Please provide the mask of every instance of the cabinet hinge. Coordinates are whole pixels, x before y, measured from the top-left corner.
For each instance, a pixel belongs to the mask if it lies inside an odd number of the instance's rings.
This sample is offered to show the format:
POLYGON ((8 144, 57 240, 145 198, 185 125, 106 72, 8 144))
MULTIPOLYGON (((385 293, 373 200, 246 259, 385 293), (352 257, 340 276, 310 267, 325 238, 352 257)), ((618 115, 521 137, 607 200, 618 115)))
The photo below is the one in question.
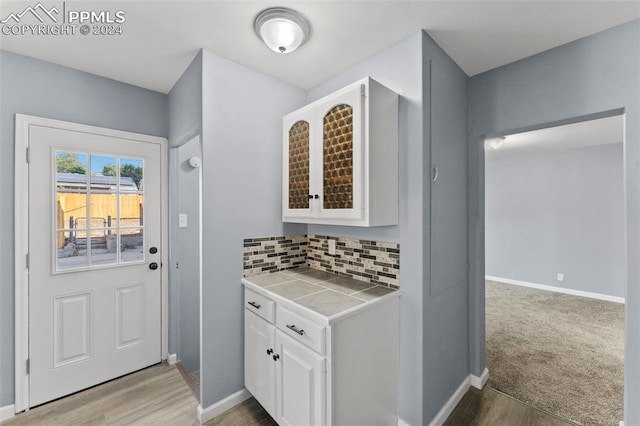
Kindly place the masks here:
POLYGON ((363 83, 361 86, 361 96, 364 97, 365 97, 365 86, 363 83))
POLYGON ((28 146, 26 149, 26 163, 29 163, 30 161, 30 149, 28 146))
POLYGON ((30 358, 27 358, 26 363, 26 374, 30 374, 30 358))
POLYGON ((29 269, 30 265, 30 256, 28 252, 26 255, 26 269, 29 269))

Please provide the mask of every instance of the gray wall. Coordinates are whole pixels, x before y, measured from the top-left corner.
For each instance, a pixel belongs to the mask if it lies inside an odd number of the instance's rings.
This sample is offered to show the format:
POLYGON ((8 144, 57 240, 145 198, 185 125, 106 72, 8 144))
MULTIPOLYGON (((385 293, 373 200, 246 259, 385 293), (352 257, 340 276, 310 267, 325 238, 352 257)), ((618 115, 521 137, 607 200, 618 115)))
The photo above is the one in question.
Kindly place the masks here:
POLYGON ((169 353, 175 353, 188 372, 199 369, 200 359, 200 178, 200 169, 194 169, 188 165, 189 158, 193 156, 202 157, 200 136, 202 117, 202 55, 200 51, 169 93, 169 141, 171 148, 169 153, 170 207, 170 264, 169 275, 170 279, 169 296, 170 315, 169 332, 169 353), (181 212, 188 215, 188 228, 178 228, 178 216, 181 212))
POLYGON ((412 425, 423 424, 422 353, 423 312, 422 307, 424 271, 422 266, 423 243, 421 236, 424 226, 422 201, 424 190, 422 179, 424 147, 423 124, 423 99, 422 60, 423 38, 421 33, 416 33, 310 90, 308 94, 308 102, 313 101, 359 79, 369 76, 399 94, 399 226, 365 228, 334 226, 309 225, 309 233, 396 242, 400 243, 401 257, 401 280, 402 296, 400 300, 400 363, 399 402, 400 418, 412 425))
POLYGON ((304 91, 228 60, 205 50, 203 58, 203 256, 201 379, 201 406, 206 407, 243 388, 243 310, 241 278, 242 274, 242 240, 247 237, 270 236, 306 232, 306 226, 287 226, 281 222, 282 116, 304 104, 306 99, 304 91))
POLYGON ((604 111, 625 112, 625 161, 627 258, 632 260, 626 264, 627 278, 625 364, 625 424, 640 424, 640 355, 640 263, 635 260, 640 258, 640 188, 637 184, 640 180, 640 43, 640 19, 559 47, 471 78, 469 88, 469 179, 470 267, 470 287, 471 366, 474 374, 479 374, 486 365, 484 342, 484 163, 482 141, 485 135, 503 134, 574 121, 577 117, 594 118, 604 111))
POLYGON ((193 58, 193 60, 172 88, 168 96, 168 108, 169 112, 168 121, 168 128, 169 142, 171 147, 179 146, 185 143, 195 136, 200 134, 202 119, 202 50, 193 58))
POLYGON ((424 412, 423 424, 428 424, 469 374, 469 348, 468 287, 466 277, 460 275, 458 270, 467 264, 467 240, 451 229, 456 226, 466 228, 464 217, 451 211, 455 208, 468 209, 465 203, 467 174, 461 157, 466 157, 466 150, 461 140, 465 138, 467 127, 467 107, 466 102, 468 77, 444 52, 431 38, 423 34, 424 43, 423 54, 424 74, 423 72, 425 146, 431 146, 427 151, 425 147, 423 177, 425 188, 423 203, 425 226, 423 235, 424 249, 424 287, 431 290, 423 293, 423 387, 424 391, 422 403, 424 412), (431 166, 432 162, 440 168, 439 179, 432 183, 431 166), (451 231, 450 235, 434 232, 436 228, 451 231), (441 257, 450 257, 443 261, 441 257), (437 205, 445 203, 446 207, 437 205))
MULTIPOLYGON (((399 94, 399 226, 367 228, 309 225, 309 233, 398 242, 401 250, 401 262, 400 355, 399 414, 404 421, 413 425, 428 424, 469 372, 468 349, 467 286, 460 286, 435 298, 429 297, 430 255, 429 249, 430 231, 430 167, 429 148, 431 129, 429 105, 437 103, 441 99, 431 99, 430 88, 429 60, 434 60, 458 83, 458 89, 465 98, 467 77, 425 33, 419 32, 370 57, 309 91, 308 102, 313 101, 361 78, 370 76, 399 94)), ((466 128, 466 117, 454 117, 460 127, 466 128)))
POLYGON ((623 147, 620 143, 614 144, 525 154, 502 155, 487 159, 485 166, 485 201, 486 275, 621 297, 626 295, 624 228, 623 147), (556 273, 564 273, 564 282, 556 281, 556 273))
POLYGON ((14 224, 13 218, 14 204, 14 114, 20 113, 158 136, 166 136, 167 100, 166 95, 4 51, 0 51, 0 182, 0 236, 0 406, 14 404, 14 257, 13 246, 14 224))

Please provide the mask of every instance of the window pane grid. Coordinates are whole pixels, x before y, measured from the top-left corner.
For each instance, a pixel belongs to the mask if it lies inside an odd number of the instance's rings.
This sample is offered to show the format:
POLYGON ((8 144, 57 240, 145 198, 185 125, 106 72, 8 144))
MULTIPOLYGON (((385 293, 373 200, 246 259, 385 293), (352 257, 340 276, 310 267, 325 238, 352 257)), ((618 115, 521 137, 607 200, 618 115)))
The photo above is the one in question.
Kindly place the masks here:
POLYGON ((115 155, 91 154, 58 150, 55 154, 56 169, 55 202, 57 211, 54 242, 57 253, 56 271, 84 269, 144 261, 144 217, 143 160, 126 158, 115 155))

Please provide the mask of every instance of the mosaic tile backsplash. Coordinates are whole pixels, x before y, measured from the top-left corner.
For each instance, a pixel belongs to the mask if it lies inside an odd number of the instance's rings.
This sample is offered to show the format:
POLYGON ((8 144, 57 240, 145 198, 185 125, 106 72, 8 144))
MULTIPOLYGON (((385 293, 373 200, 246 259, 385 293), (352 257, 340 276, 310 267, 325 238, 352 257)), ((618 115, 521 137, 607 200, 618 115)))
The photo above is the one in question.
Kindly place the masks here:
POLYGON ((306 265, 312 268, 321 270, 388 287, 399 288, 400 270, 400 253, 399 244, 395 243, 362 240, 311 234, 306 235, 254 238, 244 240, 243 260, 245 277, 264 273, 293 268, 306 265), (336 246, 335 255, 329 254, 329 240, 334 240, 336 246))
POLYGON ((302 266, 306 266, 307 250, 307 235, 291 236, 267 237, 245 239, 243 245, 243 268, 245 277, 302 266))
POLYGON ((361 240, 308 234, 307 264, 313 268, 335 273, 356 279, 390 287, 399 288, 400 268, 400 255, 399 244, 395 243, 361 240), (335 255, 329 254, 329 240, 336 240, 336 246, 335 255))

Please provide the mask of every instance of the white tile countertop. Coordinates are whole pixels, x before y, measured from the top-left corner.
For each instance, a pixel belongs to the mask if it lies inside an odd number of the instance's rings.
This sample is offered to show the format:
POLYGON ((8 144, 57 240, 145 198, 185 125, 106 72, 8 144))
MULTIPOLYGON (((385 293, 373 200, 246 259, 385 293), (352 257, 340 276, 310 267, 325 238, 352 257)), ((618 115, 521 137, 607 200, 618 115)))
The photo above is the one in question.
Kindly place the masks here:
POLYGON ((400 292, 393 288, 381 286, 306 267, 247 277, 242 279, 242 283, 253 290, 274 299, 287 301, 304 308, 304 310, 312 312, 328 323, 357 310, 376 303, 388 297, 398 297, 400 292))

